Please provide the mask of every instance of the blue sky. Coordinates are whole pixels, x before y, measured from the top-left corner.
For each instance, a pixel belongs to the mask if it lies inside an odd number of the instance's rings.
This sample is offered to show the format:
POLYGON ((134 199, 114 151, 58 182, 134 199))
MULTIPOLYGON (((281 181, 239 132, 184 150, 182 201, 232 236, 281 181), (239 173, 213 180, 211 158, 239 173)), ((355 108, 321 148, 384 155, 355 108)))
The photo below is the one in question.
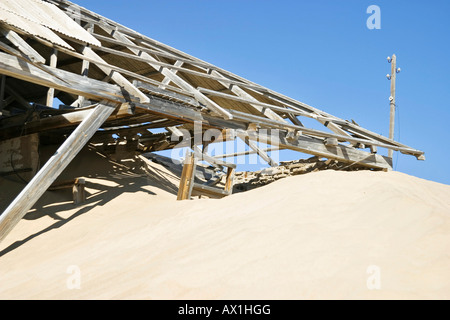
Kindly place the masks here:
MULTIPOLYGON (((450 0, 421 1, 347 0, 343 1, 329 0, 304 1, 296 0, 210 0, 96 1, 79 0, 74 2, 155 39, 267 87, 344 119, 353 119, 367 129, 387 136, 389 125, 389 106, 390 84, 385 75, 391 70, 385 58, 395 53, 402 71, 397 78, 397 115, 395 140, 426 152, 427 161, 418 161, 413 157, 395 153, 394 157, 396 170, 430 180, 450 184, 449 156, 450 82, 450 26, 448 22, 450 13, 450 0), (381 8, 381 30, 369 30, 365 24, 370 15, 366 11, 371 4, 381 8)), ((287 160, 307 156, 291 152, 283 152, 280 158, 287 160)))

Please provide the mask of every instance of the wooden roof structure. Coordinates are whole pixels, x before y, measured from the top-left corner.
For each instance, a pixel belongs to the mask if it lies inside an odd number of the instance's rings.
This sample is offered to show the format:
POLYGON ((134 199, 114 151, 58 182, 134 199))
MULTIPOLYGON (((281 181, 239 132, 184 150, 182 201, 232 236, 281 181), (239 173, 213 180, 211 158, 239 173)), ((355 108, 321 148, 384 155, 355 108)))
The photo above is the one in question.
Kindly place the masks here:
POLYGON ((366 129, 353 122, 348 121, 264 87, 157 41, 66 0, 3 0, 0 4, 0 73, 1 77, 0 108, 0 141, 38 132, 43 140, 59 141, 62 145, 56 155, 50 159, 0 217, 0 241, 6 235, 40 197, 84 145, 90 141, 108 144, 113 133, 122 138, 133 137, 142 153, 173 148, 179 141, 172 141, 171 136, 182 128, 191 131, 196 124, 201 124, 203 129, 214 128, 232 133, 223 136, 221 141, 238 137, 246 141, 252 149, 270 164, 275 164, 264 150, 259 149, 253 141, 257 141, 321 157, 380 170, 391 170, 393 159, 377 154, 377 148, 385 148, 424 159, 424 152, 400 143, 366 129), (301 117, 311 118, 324 125, 324 131, 304 127, 301 117), (150 128, 166 128, 168 133, 150 134, 150 128), (51 108, 55 97, 65 104, 58 109, 51 108))

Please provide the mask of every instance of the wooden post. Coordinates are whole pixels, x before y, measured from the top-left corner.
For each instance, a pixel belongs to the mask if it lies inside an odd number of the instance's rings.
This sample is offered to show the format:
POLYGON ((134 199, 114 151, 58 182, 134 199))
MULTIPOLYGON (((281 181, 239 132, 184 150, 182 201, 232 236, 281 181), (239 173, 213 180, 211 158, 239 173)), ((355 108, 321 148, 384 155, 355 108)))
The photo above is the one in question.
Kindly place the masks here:
POLYGON ((83 178, 76 178, 72 189, 73 195, 73 200, 75 205, 78 205, 84 203, 86 199, 85 188, 85 179, 83 178))
MULTIPOLYGON (((55 89, 53 88, 49 88, 47 95, 47 100, 46 105, 52 108, 53 104, 55 89)), ((56 68, 57 66, 57 56, 58 52, 57 49, 54 49, 50 57, 50 67, 56 68)))
POLYGON ((231 167, 228 167, 227 172, 225 185, 225 189, 224 190, 230 195, 232 194, 234 183, 235 172, 235 168, 231 167))
POLYGON ((113 112, 116 108, 103 104, 99 104, 91 113, 76 129, 66 140, 56 152, 1 215, 0 218, 0 241, 2 241, 42 195, 52 184, 61 173, 91 138, 104 122, 113 112))
MULTIPOLYGON (((392 57, 391 66, 391 83, 390 110, 390 117, 389 134, 389 138, 393 140, 394 140, 395 115, 395 107, 396 109, 395 100, 395 95, 396 75, 397 71, 396 66, 396 56, 395 53, 392 57)), ((391 158, 393 157, 393 150, 389 148, 388 153, 388 157, 391 158)))
POLYGON ((178 193, 177 200, 189 200, 191 196, 192 190, 194 185, 194 181, 196 166, 196 158, 194 152, 187 151, 182 173, 180 181, 180 184, 178 193))

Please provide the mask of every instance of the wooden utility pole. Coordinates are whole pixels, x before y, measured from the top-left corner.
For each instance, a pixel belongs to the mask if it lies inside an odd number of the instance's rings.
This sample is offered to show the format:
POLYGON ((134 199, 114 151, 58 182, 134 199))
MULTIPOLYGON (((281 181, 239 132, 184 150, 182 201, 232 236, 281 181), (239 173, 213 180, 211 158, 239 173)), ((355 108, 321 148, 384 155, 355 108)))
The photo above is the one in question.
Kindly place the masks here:
MULTIPOLYGON (((391 73, 392 74, 388 75, 388 79, 390 79, 391 83, 391 94, 389 98, 390 102, 390 117, 389 134, 389 138, 393 140, 394 140, 395 117, 396 104, 395 103, 396 91, 395 93, 396 79, 396 74, 401 70, 396 68, 396 56, 395 54, 391 57, 393 58, 388 58, 388 62, 391 63, 391 73)), ((393 150, 389 148, 388 153, 388 157, 391 158, 393 157, 393 150)))

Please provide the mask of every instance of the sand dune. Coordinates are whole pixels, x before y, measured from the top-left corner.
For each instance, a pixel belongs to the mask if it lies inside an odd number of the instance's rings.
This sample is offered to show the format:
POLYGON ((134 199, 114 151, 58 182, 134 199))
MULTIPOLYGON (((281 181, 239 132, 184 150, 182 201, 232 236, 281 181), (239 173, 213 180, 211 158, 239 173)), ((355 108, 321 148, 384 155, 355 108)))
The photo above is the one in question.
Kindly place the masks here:
MULTIPOLYGON (((47 194, 40 202, 0 245, 0 299, 450 299, 450 186, 423 180, 400 173, 324 171, 283 179, 261 188, 219 200, 175 201, 177 179, 161 166, 154 164, 147 166, 137 163, 133 170, 125 170, 120 165, 111 163, 98 168, 91 163, 74 162, 84 174, 88 167, 101 175, 87 174, 90 195, 85 206, 75 208, 68 202, 61 202, 66 195, 47 194)), ((73 173, 78 168, 72 167, 67 172, 73 173)))

